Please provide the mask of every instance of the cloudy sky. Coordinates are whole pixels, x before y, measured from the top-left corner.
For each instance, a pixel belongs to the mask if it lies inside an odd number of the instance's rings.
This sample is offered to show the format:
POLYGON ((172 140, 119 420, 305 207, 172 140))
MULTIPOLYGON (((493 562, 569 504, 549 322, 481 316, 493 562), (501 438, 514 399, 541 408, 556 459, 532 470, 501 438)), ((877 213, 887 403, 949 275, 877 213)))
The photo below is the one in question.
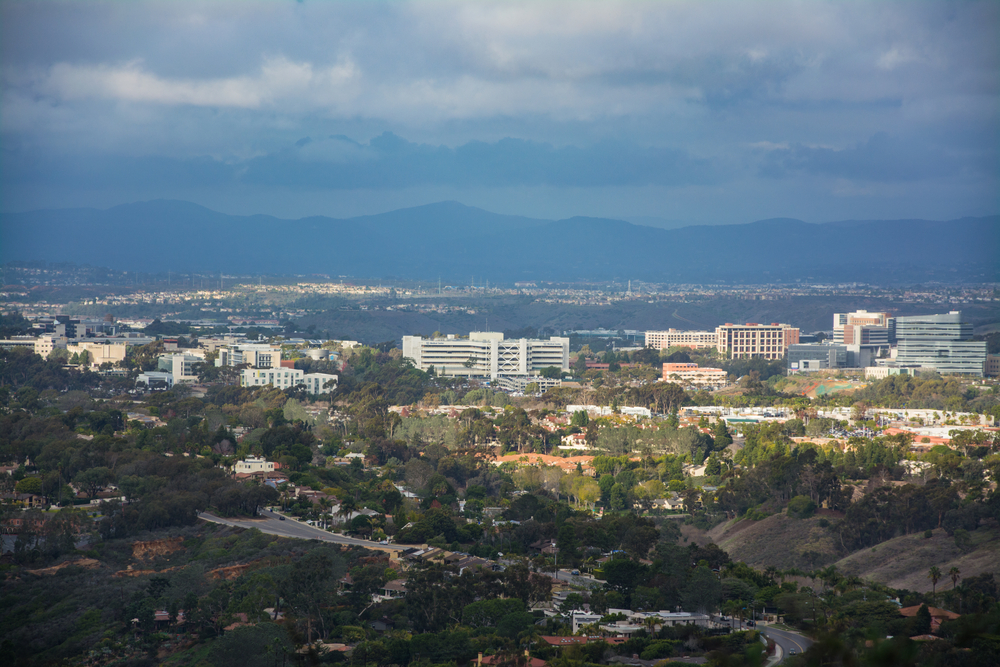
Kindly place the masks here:
POLYGON ((0 182, 3 210, 112 205, 156 198, 186 199, 229 213, 352 216, 451 199, 499 212, 554 218, 588 214, 658 224, 746 222, 767 217, 795 217, 814 222, 860 218, 949 218, 1000 213, 997 149, 1000 144, 1000 2, 749 2, 358 2, 5 2, 0 3, 0 182))

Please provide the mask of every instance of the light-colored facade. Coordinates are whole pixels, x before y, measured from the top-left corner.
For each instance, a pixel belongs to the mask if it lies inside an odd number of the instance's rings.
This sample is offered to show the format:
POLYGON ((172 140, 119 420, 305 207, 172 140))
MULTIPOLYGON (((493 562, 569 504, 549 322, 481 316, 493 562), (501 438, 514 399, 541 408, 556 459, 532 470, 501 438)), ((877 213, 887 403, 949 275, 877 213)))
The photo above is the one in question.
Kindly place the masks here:
POLYGON ((54 349, 66 348, 68 344, 67 338, 51 334, 42 335, 35 339, 34 348, 35 353, 44 358, 48 357, 54 349))
POLYGON ((247 456, 244 460, 236 462, 233 467, 233 472, 237 474, 244 473, 272 472, 280 466, 261 457, 251 456, 247 456))
POLYGON ((428 339, 418 336, 403 336, 403 356, 411 360, 417 368, 427 371, 433 368, 439 375, 487 377, 495 379, 507 375, 532 375, 544 368, 553 366, 563 371, 569 371, 569 338, 553 337, 547 340, 529 339, 517 339, 505 340, 502 332, 472 332, 467 339, 450 335, 446 338, 428 339))
POLYGON ((544 391, 550 388, 562 386, 562 382, 560 379, 548 378, 537 375, 506 375, 498 377, 495 381, 495 385, 503 391, 510 393, 525 392, 529 384, 537 384, 539 391, 544 391))
POLYGON ((306 393, 314 395, 321 395, 333 392, 336 388, 338 383, 339 378, 336 374, 318 373, 312 373, 303 375, 303 382, 306 388, 306 393))
POLYGON ((897 347, 896 362, 900 365, 929 367, 945 374, 967 374, 981 377, 984 373, 987 357, 987 343, 983 341, 972 341, 973 327, 971 323, 963 322, 960 310, 943 314, 896 317, 896 329, 897 347))
POLYGON ((158 369, 172 374, 174 383, 181 382, 197 382, 197 378, 196 365, 204 362, 203 352, 199 350, 192 353, 187 352, 161 356, 158 361, 158 369))
POLYGON ((717 349, 731 359, 745 359, 760 358, 770 360, 783 359, 788 346, 799 342, 799 329, 786 324, 777 323, 765 324, 749 323, 740 325, 728 323, 716 328, 717 349))
POLYGON ((661 350, 673 347, 685 347, 693 349, 714 348, 717 344, 717 334, 712 331, 686 331, 674 329, 669 329, 665 331, 647 331, 645 335, 645 347, 661 350))
POLYGON ((148 389, 161 389, 168 390, 172 388, 174 383, 174 378, 173 374, 169 372, 151 371, 139 374, 136 380, 136 385, 143 385, 148 389))
POLYGON ((305 372, 300 369, 278 368, 261 369, 251 368, 244 369, 241 374, 241 385, 247 387, 272 385, 279 389, 287 389, 303 383, 305 372))
POLYGON ((886 312, 870 312, 866 310, 859 310, 849 313, 834 313, 833 318, 833 341, 838 344, 869 344, 863 341, 864 337, 873 338, 879 342, 869 343, 875 345, 887 345, 891 342, 894 319, 886 312), (873 331, 865 335, 863 329, 883 330, 885 331, 873 331), (884 335, 885 343, 880 342, 884 335))
POLYGON ((215 361, 216 367, 247 365, 253 368, 277 368, 281 366, 281 348, 277 345, 248 343, 218 348, 218 356, 215 361))
POLYGON ((20 348, 29 349, 33 351, 36 345, 35 338, 30 336, 17 336, 7 339, 0 339, 0 349, 11 349, 20 348))
POLYGON ((728 375, 725 370, 717 368, 703 368, 694 363, 663 363, 662 380, 666 382, 677 382, 681 384, 700 387, 725 387, 728 383, 728 375))
POLYGON ((912 367, 904 367, 884 365, 882 366, 875 366, 864 368, 864 375, 865 379, 883 379, 893 375, 916 375, 919 369, 912 367))
POLYGON ((96 342, 79 342, 68 344, 66 348, 70 355, 79 354, 85 351, 89 354, 90 366, 96 368, 105 363, 111 363, 116 364, 125 360, 127 348, 127 344, 123 342, 108 343, 96 342))
POLYGON ((318 395, 329 393, 335 389, 338 381, 338 375, 322 373, 305 374, 304 370, 291 368, 278 367, 261 369, 253 368, 244 369, 241 374, 241 386, 250 387, 255 387, 271 385, 279 389, 289 389, 300 385, 304 387, 307 393, 318 395))
POLYGON ((991 377, 996 377, 1000 376, 1000 355, 988 355, 986 360, 985 369, 985 375, 991 377))

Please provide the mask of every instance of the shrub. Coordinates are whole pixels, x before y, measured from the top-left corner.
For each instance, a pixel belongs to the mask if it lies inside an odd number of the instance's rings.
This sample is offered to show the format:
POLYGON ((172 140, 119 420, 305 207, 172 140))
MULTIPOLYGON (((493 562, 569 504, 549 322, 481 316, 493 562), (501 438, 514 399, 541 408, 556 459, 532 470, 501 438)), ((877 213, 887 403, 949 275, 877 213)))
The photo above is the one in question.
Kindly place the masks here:
POLYGON ((787 508, 788 515, 796 518, 803 519, 807 518, 813 515, 817 508, 815 504, 810 497, 800 495, 793 498, 789 501, 787 508))

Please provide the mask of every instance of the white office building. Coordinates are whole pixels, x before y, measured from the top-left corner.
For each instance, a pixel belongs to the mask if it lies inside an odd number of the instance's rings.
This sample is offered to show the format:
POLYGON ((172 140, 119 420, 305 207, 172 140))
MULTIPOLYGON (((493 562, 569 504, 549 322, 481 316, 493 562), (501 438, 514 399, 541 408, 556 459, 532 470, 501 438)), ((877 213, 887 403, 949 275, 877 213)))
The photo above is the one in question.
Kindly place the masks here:
POLYGON ((218 348, 218 356, 215 361, 216 367, 247 365, 254 368, 280 368, 281 356, 281 349, 278 345, 245 343, 218 348))
POLYGON ((669 329, 665 331, 646 331, 645 336, 645 347, 661 350, 673 347, 684 347, 695 349, 714 348, 717 344, 717 335, 715 331, 686 331, 674 329, 669 329))
POLYGON ((171 373, 173 377, 173 382, 196 382, 198 378, 195 366, 204 362, 203 351, 197 350, 195 351, 161 356, 158 360, 158 370, 171 373))
POLYGON ((241 385, 247 387, 256 387, 270 385, 280 389, 287 389, 303 385, 307 393, 318 395, 329 393, 336 389, 338 379, 337 375, 322 373, 315 373, 307 374, 301 369, 279 367, 275 368, 248 368, 243 370, 241 376, 241 385))
POLYGON ((428 339, 418 336, 403 336, 403 356, 411 360, 417 368, 428 372, 432 367, 439 375, 486 377, 494 379, 507 375, 526 375, 538 373, 541 369, 552 366, 564 371, 569 371, 569 338, 552 336, 549 340, 519 339, 505 340, 502 332, 470 332, 468 339, 450 335, 445 338, 428 339))
POLYGON ((901 366, 920 366, 933 369, 943 374, 965 374, 983 377, 987 358, 987 343, 983 341, 973 341, 973 324, 962 320, 961 311, 953 311, 943 314, 896 317, 896 330, 897 346, 896 363, 901 366))

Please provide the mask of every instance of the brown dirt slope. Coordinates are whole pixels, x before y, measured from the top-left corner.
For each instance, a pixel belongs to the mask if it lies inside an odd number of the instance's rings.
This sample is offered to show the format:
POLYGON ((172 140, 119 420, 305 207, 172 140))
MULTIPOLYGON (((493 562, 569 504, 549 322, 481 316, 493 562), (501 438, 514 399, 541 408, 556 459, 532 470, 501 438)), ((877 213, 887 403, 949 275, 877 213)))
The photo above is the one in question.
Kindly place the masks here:
POLYGON ((790 518, 783 514, 776 514, 759 521, 742 520, 720 525, 710 532, 710 537, 735 560, 757 567, 773 566, 781 569, 796 568, 807 570, 825 566, 837 560, 842 556, 834 533, 819 525, 821 516, 803 520, 790 518))
POLYGON ((178 537, 166 539, 147 541, 137 541, 133 543, 133 558, 139 560, 165 556, 176 551, 183 549, 183 537, 178 537))
POLYGON ((898 537, 879 544, 875 548, 858 551, 837 562, 836 566, 842 573, 876 581, 892 587, 924 592, 932 590, 932 583, 928 576, 929 568, 936 565, 944 574, 937 588, 950 588, 952 584, 946 573, 954 566, 958 568, 963 578, 991 572, 1000 578, 1000 528, 983 526, 969 534, 972 548, 969 552, 962 552, 944 530, 934 530, 932 538, 924 538, 923 533, 898 537))

